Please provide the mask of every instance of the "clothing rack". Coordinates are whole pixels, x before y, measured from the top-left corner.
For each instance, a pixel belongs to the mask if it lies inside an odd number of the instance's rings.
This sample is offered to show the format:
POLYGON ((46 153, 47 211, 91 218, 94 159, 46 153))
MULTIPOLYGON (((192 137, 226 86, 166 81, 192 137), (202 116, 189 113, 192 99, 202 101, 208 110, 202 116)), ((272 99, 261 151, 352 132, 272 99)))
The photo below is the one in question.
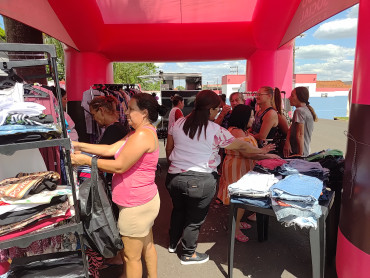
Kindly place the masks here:
MULTIPOLYGON (((3 60, 0 64, 0 69, 6 72, 11 72, 13 68, 21 67, 44 66, 49 66, 50 71, 55 83, 59 108, 59 112, 58 123, 61 125, 63 138, 50 140, 0 145, 0 154, 10 155, 18 150, 59 146, 65 147, 65 158, 67 166, 67 170, 68 182, 71 187, 75 211, 75 217, 76 223, 72 223, 37 232, 32 233, 6 240, 0 242, 0 249, 6 249, 13 246, 26 247, 35 241, 46 238, 72 232, 76 232, 80 238, 82 257, 84 268, 85 277, 89 277, 88 272, 88 263, 85 255, 83 232, 84 234, 83 226, 81 221, 76 192, 76 184, 74 183, 73 172, 70 154, 71 144, 67 134, 61 96, 60 86, 58 81, 57 60, 56 50, 54 45, 35 44, 0 43, 0 51, 5 53, 5 57, 9 57, 8 61, 3 60), (38 55, 31 54, 36 52, 38 55)), ((26 85, 26 88, 39 93, 40 90, 36 90, 32 86, 26 85)))

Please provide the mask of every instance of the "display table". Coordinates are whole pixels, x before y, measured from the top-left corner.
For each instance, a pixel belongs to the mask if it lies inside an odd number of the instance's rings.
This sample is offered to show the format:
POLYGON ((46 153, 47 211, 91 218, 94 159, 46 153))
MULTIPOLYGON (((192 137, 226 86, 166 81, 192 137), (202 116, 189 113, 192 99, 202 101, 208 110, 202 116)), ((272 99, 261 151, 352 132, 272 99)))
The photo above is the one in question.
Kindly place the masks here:
MULTIPOLYGON (((257 226, 258 240, 261 242, 268 239, 268 224, 269 216, 276 216, 272 208, 263 208, 248 204, 244 204, 236 201, 231 196, 230 203, 230 215, 229 228, 230 234, 228 256, 228 277, 232 278, 233 276, 234 244, 235 246, 235 230, 237 211, 238 207, 246 210, 257 213, 257 226)), ((329 200, 325 201, 319 203, 321 207, 322 213, 321 217, 317 220, 317 229, 311 228, 309 232, 313 277, 324 277, 325 261, 326 231, 326 225, 325 221, 328 215, 329 211, 333 204, 335 195, 334 192, 329 192, 329 200)))

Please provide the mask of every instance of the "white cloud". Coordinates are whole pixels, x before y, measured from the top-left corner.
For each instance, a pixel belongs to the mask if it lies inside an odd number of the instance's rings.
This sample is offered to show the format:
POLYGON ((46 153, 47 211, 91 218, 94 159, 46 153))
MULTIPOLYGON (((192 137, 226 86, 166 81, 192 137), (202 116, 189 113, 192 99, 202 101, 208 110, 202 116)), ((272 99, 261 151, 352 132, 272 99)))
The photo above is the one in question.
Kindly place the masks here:
POLYGON ((355 5, 351 8, 349 10, 347 16, 349 18, 358 18, 358 15, 359 5, 357 4, 355 5))
POLYGON ((231 61, 209 62, 191 62, 171 63, 167 63, 160 69, 166 72, 196 73, 202 73, 202 83, 205 84, 217 84, 215 83, 221 84, 222 76, 229 74, 236 74, 236 66, 239 74, 245 74, 246 70, 246 61, 242 60, 240 61, 231 61))
POLYGON ((154 63, 155 65, 156 66, 160 68, 164 67, 165 63, 154 63))
POLYGON ((332 39, 351 38, 355 38, 357 33, 358 13, 358 4, 347 10, 346 18, 334 20, 321 24, 312 36, 318 39, 332 39))
POLYGON ((322 45, 314 45, 300 46, 296 48, 295 54, 295 58, 298 59, 325 59, 323 60, 332 59, 343 59, 349 56, 354 56, 355 52, 355 48, 348 48, 337 45, 329 44, 326 44, 322 45))
POLYGON ((312 36, 318 39, 335 39, 348 38, 352 38, 356 37, 357 31, 357 22, 358 22, 357 18, 344 18, 346 19, 341 19, 328 22, 321 25, 319 27, 312 36))
POLYGON ((352 60, 329 59, 328 61, 321 63, 307 63, 302 65, 296 66, 295 73, 317 73, 317 80, 334 80, 351 81, 353 76, 354 61, 352 60))

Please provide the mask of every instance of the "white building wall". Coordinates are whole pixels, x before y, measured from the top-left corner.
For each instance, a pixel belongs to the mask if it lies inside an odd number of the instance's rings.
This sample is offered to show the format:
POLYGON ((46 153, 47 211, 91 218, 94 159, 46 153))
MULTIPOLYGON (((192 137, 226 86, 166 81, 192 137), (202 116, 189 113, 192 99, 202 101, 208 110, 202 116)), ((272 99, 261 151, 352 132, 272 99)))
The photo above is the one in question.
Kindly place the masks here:
POLYGON ((316 94, 316 83, 296 83, 294 88, 297 87, 303 86, 304 87, 308 87, 309 92, 310 96, 310 97, 315 95, 313 94, 316 94))
POLYGON ((222 84, 222 93, 227 95, 226 96, 227 100, 228 100, 231 94, 235 92, 239 92, 238 91, 240 87, 240 84, 222 84))

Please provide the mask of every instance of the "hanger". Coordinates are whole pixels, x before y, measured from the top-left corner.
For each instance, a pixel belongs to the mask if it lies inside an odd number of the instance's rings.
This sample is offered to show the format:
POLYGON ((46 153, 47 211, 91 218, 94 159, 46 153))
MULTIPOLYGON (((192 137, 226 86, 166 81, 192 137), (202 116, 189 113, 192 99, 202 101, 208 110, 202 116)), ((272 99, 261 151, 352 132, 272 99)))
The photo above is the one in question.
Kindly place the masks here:
POLYGON ((44 98, 49 98, 50 96, 45 92, 39 89, 34 87, 30 84, 24 84, 23 87, 25 91, 24 92, 24 97, 44 98), (33 93, 38 93, 38 95, 36 94, 33 93))

